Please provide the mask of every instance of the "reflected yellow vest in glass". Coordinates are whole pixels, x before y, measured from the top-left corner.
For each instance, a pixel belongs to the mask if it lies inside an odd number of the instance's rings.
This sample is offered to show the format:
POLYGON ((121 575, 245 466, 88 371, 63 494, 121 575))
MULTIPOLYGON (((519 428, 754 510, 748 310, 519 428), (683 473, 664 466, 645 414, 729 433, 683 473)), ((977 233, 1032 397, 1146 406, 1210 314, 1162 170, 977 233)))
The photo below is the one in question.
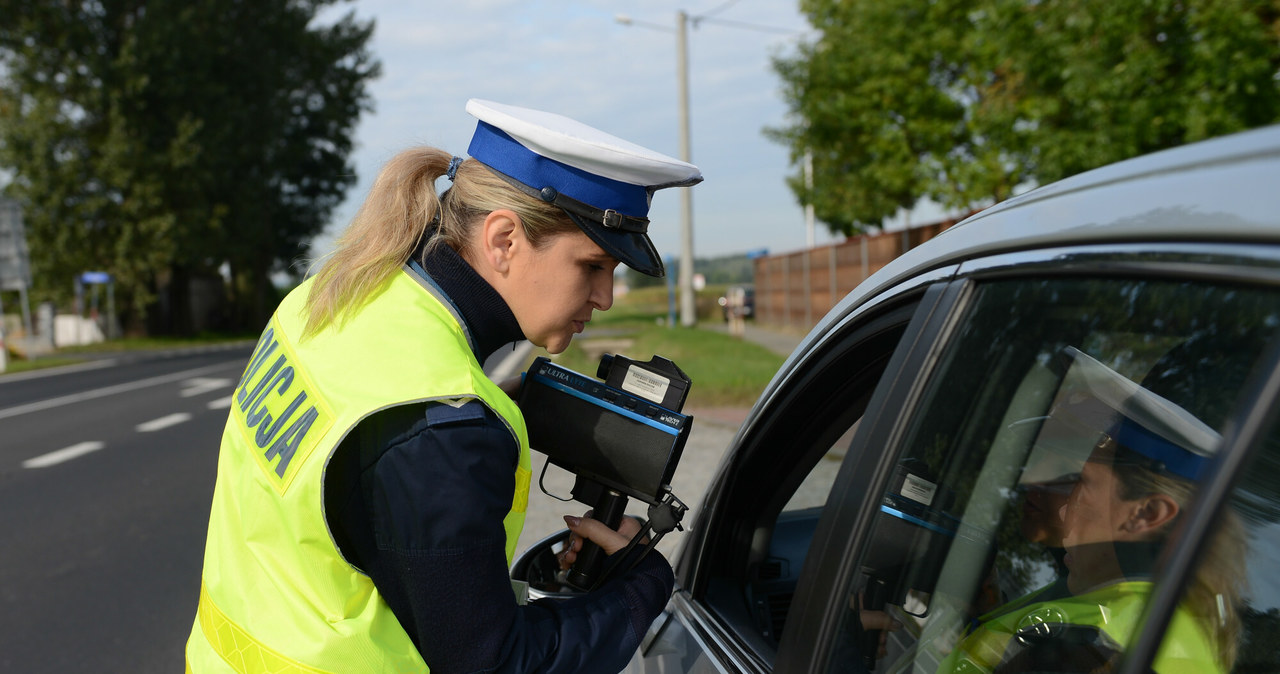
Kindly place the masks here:
POLYGON ((485 375, 455 317, 414 275, 402 270, 359 313, 305 341, 300 341, 309 281, 298 287, 282 302, 260 340, 235 392, 221 447, 206 549, 198 615, 186 648, 188 672, 419 672, 428 671, 412 642, 370 580, 344 560, 331 537, 323 513, 323 476, 330 456, 342 438, 364 418, 382 409, 416 402, 480 399, 505 421, 520 446, 513 505, 504 522, 508 565, 524 522, 530 478, 529 447, 524 421, 516 404, 485 375))
MULTIPOLYGON (((1051 639, 1060 627, 1073 625, 1098 628, 1121 651, 1137 636, 1153 585, 1146 581, 1128 581, 1113 584, 1081 595, 1040 602, 1029 602, 1026 606, 1012 610, 1001 608, 979 619, 980 625, 961 641, 938 670, 952 674, 975 674, 992 672, 1020 646, 1018 632, 1022 630, 1035 630, 1051 639)), ((1179 607, 1174 613, 1153 666, 1158 674, 1211 674, 1222 672, 1216 650, 1206 636, 1206 631, 1184 607, 1179 607)))

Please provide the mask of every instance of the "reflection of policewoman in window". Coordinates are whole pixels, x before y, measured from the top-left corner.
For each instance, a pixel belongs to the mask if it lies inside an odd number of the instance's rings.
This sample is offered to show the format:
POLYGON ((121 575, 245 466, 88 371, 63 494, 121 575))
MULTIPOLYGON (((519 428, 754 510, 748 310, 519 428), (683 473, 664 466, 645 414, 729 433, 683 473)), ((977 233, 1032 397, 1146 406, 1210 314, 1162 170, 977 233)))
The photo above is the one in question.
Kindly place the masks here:
MULTIPOLYGON (((1217 433, 1179 406, 1143 388, 1075 349, 1068 349, 1074 361, 1067 378, 1076 381, 1076 389, 1058 397, 1051 414, 1094 429, 1105 429, 1082 466, 1066 505, 1061 508, 1068 594, 1042 601, 1039 597, 1017 600, 980 618, 977 628, 963 638, 944 663, 943 671, 967 672, 1064 671, 1109 671, 1118 665, 1126 645, 1135 637, 1152 590, 1158 555, 1194 495, 1196 485, 1220 439, 1217 433)), ((1229 512, 1219 525, 1216 540, 1208 545, 1197 573, 1173 617, 1164 644, 1153 666, 1158 673, 1230 671, 1240 627, 1236 607, 1244 572, 1245 542, 1241 525, 1229 512)))

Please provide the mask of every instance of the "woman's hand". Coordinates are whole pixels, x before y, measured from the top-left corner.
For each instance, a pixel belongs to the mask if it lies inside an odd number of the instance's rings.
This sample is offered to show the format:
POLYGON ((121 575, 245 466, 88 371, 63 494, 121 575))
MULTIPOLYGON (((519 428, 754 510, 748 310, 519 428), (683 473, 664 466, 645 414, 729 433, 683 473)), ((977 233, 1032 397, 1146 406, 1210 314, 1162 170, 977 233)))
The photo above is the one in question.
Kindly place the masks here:
POLYGON ((877 647, 877 658, 884 658, 887 654, 887 640, 890 632, 898 631, 902 628, 902 624, 895 620, 887 613, 882 611, 862 610, 859 616, 864 630, 879 630, 879 637, 877 647))
POLYGON ((860 608, 866 603, 863 595, 860 591, 856 599, 851 598, 849 604, 850 610, 858 610, 862 631, 879 631, 879 638, 877 648, 877 658, 884 658, 887 654, 887 639, 889 633, 902 629, 902 624, 890 616, 887 612, 880 610, 869 610, 860 608))
POLYGON ((563 516, 571 534, 568 545, 558 556, 560 568, 569 569, 576 560, 584 539, 595 542, 608 556, 624 548, 641 528, 636 518, 624 516, 617 532, 600 521, 590 518, 591 512, 589 511, 583 517, 563 516))

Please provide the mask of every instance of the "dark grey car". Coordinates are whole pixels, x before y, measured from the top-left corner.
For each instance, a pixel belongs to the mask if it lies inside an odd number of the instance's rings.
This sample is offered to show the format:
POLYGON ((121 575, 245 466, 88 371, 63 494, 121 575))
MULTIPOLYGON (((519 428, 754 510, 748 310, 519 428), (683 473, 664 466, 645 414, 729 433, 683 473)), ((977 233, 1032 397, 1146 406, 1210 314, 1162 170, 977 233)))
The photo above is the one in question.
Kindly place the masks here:
POLYGON ((812 331, 775 377, 736 438, 676 556, 677 591, 630 666, 636 672, 1280 671, 1280 445, 1275 425, 1280 382, 1280 131, 1277 126, 1126 161, 1035 190, 982 212, 905 255, 863 283, 812 331), (884 613, 901 627, 883 639, 872 628, 884 613), (1128 484, 1138 473, 1156 476, 1139 488, 1128 484))

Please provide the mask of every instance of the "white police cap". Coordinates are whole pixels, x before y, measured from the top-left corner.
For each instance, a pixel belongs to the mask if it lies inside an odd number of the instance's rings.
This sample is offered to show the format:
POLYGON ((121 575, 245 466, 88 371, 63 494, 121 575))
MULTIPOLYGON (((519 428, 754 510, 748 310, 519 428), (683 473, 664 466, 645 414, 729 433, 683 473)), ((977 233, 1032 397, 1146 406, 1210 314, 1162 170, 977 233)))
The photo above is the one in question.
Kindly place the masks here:
MULTIPOLYGON (((1162 471, 1190 480, 1198 479, 1218 449, 1221 438, 1217 432, 1186 409, 1136 383, 1076 348, 1067 346, 1064 353, 1070 364, 1050 414, 1045 420, 1037 444, 1046 439, 1052 441, 1043 447, 1062 460, 1082 466, 1099 435, 1107 435, 1127 450, 1139 455, 1162 471), (1056 441, 1046 435, 1057 435, 1056 441)), ((1036 467, 1037 479, 1053 473, 1046 467, 1036 467)), ((1037 481, 1024 475, 1023 483, 1037 481)))
POLYGON ((601 248, 631 268, 651 276, 663 276, 663 263, 647 235, 649 206, 653 192, 661 188, 691 186, 703 180, 698 167, 642 147, 560 115, 472 98, 465 110, 480 120, 467 152, 523 192, 560 207, 601 248))

